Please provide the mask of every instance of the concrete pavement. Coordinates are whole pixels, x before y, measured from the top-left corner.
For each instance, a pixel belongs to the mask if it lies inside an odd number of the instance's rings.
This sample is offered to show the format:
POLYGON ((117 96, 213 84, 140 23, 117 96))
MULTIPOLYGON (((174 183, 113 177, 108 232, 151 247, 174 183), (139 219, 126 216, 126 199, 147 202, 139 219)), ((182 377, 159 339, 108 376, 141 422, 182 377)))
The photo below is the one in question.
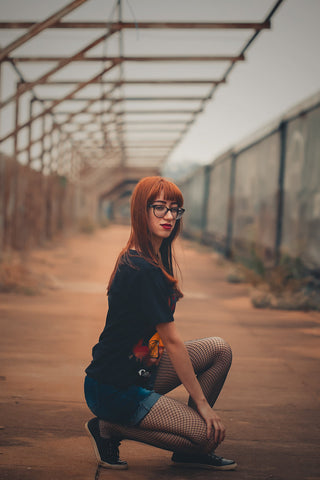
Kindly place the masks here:
MULTIPOLYGON (((0 294, 1 335, 0 412, 0 478, 14 480, 86 480, 151 479, 158 478, 181 479, 294 480, 320 480, 319 448, 320 444, 319 414, 320 372, 320 313, 312 313, 257 310, 251 306, 248 296, 248 286, 225 283, 226 269, 218 264, 216 255, 208 249, 196 246, 188 241, 181 242, 177 249, 183 276, 182 288, 186 296, 177 306, 175 318, 183 337, 187 339, 221 335, 231 344, 234 356, 233 365, 216 407, 227 428, 227 438, 217 453, 236 460, 239 466, 236 472, 216 472, 172 467, 169 452, 135 442, 123 441, 120 455, 129 462, 129 471, 97 470, 92 447, 83 427, 84 422, 91 416, 83 398, 83 370, 90 360, 90 352, 104 324, 107 305, 105 287, 116 257, 128 236, 128 227, 113 226, 89 236, 80 235, 59 241, 47 248, 33 252, 29 262, 30 269, 53 286, 34 296, 0 294)), ((182 386, 170 395, 183 399, 188 398, 182 386)))

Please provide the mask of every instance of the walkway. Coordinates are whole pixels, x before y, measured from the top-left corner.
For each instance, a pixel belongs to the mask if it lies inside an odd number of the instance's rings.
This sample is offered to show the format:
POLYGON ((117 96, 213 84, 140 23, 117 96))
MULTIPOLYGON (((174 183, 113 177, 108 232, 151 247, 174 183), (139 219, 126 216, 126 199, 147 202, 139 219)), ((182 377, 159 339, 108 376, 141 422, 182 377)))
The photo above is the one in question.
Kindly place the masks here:
MULTIPOLYGON (((320 314, 314 313, 286 312, 253 309, 247 297, 248 286, 225 283, 226 269, 217 263, 215 253, 186 241, 178 248, 185 297, 177 306, 176 321, 185 339, 214 335, 223 337, 232 345, 234 356, 233 366, 222 394, 216 406, 227 428, 227 438, 217 453, 236 459, 239 465, 237 472, 214 472, 190 470, 171 466, 169 452, 129 441, 122 442, 121 454, 129 463, 129 471, 116 472, 100 469, 96 476, 100 480, 194 479, 273 480, 320 480, 319 445, 320 314)), ((84 369, 90 359, 90 350, 104 324, 106 307, 105 286, 116 256, 128 235, 128 228, 118 226, 100 230, 91 236, 81 235, 57 242, 53 247, 33 252, 30 265, 37 276, 55 287, 34 296, 0 294, 1 333, 0 340, 1 377, 1 417, 0 478, 14 480, 94 480, 96 472, 96 463, 92 448, 82 426, 90 414, 83 400, 82 385, 84 369)), ((182 399, 187 397, 182 387, 173 394, 182 399)))

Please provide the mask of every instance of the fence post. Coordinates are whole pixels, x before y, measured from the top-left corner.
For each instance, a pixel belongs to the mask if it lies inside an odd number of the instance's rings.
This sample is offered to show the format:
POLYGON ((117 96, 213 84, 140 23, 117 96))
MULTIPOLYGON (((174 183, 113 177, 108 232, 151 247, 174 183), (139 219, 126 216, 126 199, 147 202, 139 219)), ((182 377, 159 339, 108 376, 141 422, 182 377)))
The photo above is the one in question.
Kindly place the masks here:
MULTIPOLYGON (((32 121, 28 127, 28 137, 27 156, 27 165, 31 166, 32 157, 31 156, 31 150, 32 136, 32 132, 33 124, 32 121)), ((33 98, 32 97, 29 101, 29 119, 32 118, 33 114, 33 107, 35 99, 33 98)))
POLYGON ((211 168, 209 164, 204 167, 204 182, 203 203, 203 208, 201 222, 201 232, 202 240, 205 240, 205 233, 207 225, 208 205, 210 189, 210 172, 211 168))
POLYGON ((281 256, 280 250, 282 238, 283 209, 284 203, 284 184, 285 170, 286 148, 287 126, 287 122, 283 121, 279 126, 280 142, 280 149, 279 168, 278 181, 277 198, 276 227, 275 250, 275 265, 279 264, 281 256))
POLYGON ((231 155, 231 166, 230 170, 229 189, 229 196, 227 214, 227 224, 226 241, 225 256, 230 259, 232 255, 232 245, 233 227, 234 205, 234 197, 235 181, 236 165, 236 161, 237 155, 233 152, 231 155))

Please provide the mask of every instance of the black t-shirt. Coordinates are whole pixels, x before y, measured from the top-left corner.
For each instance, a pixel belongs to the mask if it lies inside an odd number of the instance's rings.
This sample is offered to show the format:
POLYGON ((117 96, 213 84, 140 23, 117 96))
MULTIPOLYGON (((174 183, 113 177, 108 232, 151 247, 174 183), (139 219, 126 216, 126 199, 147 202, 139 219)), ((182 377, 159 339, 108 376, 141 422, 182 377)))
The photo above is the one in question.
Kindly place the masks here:
POLYGON ((163 347, 162 343, 156 331, 156 324, 167 322, 172 322, 176 299, 171 287, 161 269, 151 264, 138 255, 134 250, 130 250, 130 261, 132 266, 124 263, 119 266, 109 292, 109 307, 105 327, 97 343, 92 350, 93 360, 86 370, 87 375, 101 383, 124 387, 134 384, 138 385, 147 386, 151 374, 159 362, 163 347))

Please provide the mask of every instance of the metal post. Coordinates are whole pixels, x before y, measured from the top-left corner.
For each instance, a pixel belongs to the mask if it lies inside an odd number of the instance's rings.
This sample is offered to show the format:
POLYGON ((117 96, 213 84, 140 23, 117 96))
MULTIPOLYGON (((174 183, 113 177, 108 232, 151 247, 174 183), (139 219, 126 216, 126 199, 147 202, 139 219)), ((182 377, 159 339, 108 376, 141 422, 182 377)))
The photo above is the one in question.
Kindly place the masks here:
MULTIPOLYGON (((19 216, 20 212, 19 205, 19 176, 18 151, 18 139, 19 133, 17 129, 19 126, 20 100, 18 95, 15 101, 15 126, 16 132, 14 136, 14 155, 12 172, 11 187, 12 188, 11 195, 12 214, 11 217, 11 243, 15 249, 21 247, 18 234, 20 220, 19 216)), ((16 86, 16 91, 18 92, 20 88, 20 83, 18 82, 16 86)))
POLYGON ((46 131, 46 115, 44 115, 40 118, 42 118, 42 131, 41 150, 40 160, 41 162, 41 169, 42 173, 44 171, 45 163, 45 155, 46 151, 45 149, 46 131))
MULTIPOLYGON (((18 95, 15 100, 15 125, 14 144, 14 157, 17 162, 18 152, 18 140, 19 132, 18 130, 19 126, 19 122, 20 98, 18 95)), ((18 82, 16 86, 16 91, 18 92, 20 88, 20 82, 18 82)))
POLYGON ((207 224, 208 204, 209 200, 210 188, 210 176, 211 168, 213 168, 209 165, 204 166, 204 183, 203 202, 202 217, 201 222, 202 238, 205 242, 205 237, 207 224))
MULTIPOLYGON (((0 105, 2 101, 2 64, 0 61, 0 105)), ((2 122, 1 113, 1 107, 0 110, 0 137, 1 135, 1 120, 2 122)))
MULTIPOLYGON (((119 125, 119 117, 117 113, 116 114, 117 134, 118 134, 120 142, 121 160, 121 164, 122 168, 126 162, 126 153, 124 145, 123 134, 122 128, 119 125)), ((124 47, 123 44, 123 31, 121 28, 119 31, 119 55, 121 61, 123 58, 124 47)), ((122 22, 122 1, 118 0, 118 14, 119 24, 123 23, 122 22)), ((119 81, 122 82, 124 77, 123 72, 123 63, 124 62, 120 61, 119 70, 120 73, 119 77, 119 81)), ((121 91, 121 85, 120 88, 121 91)))
POLYGON ((50 132, 48 132, 49 146, 47 150, 48 166, 48 174, 52 173, 53 171, 53 137, 54 125, 52 124, 50 132))
POLYGON ((237 155, 234 153, 232 153, 231 160, 230 176, 229 185, 229 194, 227 216, 227 227, 226 238, 225 255, 228 259, 232 257, 232 243, 233 231, 234 209, 234 192, 235 188, 236 168, 236 163, 237 155))
POLYGON ((276 230, 275 247, 274 256, 275 254, 275 265, 279 264, 281 257, 282 226, 283 218, 284 194, 285 163, 286 157, 286 149, 287 127, 287 122, 283 121, 280 125, 279 131, 280 137, 280 150, 279 169, 278 180, 277 203, 276 230))
MULTIPOLYGON (((32 128, 33 124, 31 122, 28 127, 28 138, 27 157, 27 165, 31 166, 31 154, 32 136, 32 128)), ((32 118, 33 114, 33 110, 34 98, 32 98, 29 103, 29 118, 32 118)))

